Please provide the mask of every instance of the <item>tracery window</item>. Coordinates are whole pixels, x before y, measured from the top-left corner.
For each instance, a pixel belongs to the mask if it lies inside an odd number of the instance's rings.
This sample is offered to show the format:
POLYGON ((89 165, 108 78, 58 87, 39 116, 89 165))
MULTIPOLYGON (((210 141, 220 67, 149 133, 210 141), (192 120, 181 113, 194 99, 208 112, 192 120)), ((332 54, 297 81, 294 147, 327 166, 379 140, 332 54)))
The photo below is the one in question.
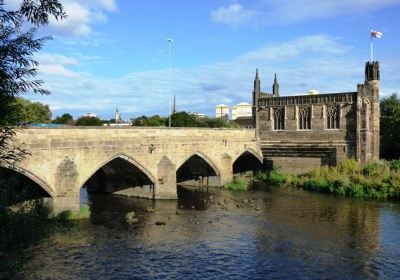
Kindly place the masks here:
POLYGON ((285 114, 284 108, 275 108, 274 111, 274 130, 284 130, 285 128, 285 122, 284 118, 285 114))
POLYGON ((327 129, 339 129, 339 112, 338 107, 334 105, 331 105, 327 107, 327 129))
POLYGON ((307 130, 311 129, 311 111, 310 107, 300 107, 299 110, 299 119, 298 128, 301 130, 307 130))

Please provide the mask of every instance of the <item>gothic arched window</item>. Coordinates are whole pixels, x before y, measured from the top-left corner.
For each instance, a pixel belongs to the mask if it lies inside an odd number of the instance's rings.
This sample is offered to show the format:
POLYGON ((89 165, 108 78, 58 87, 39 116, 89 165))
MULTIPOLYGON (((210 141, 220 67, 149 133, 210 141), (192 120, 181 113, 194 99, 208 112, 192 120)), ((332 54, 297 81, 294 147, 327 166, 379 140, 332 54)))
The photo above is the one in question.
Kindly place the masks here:
POLYGON ((285 128, 285 122, 284 118, 285 114, 284 108, 275 108, 274 111, 274 130, 284 130, 285 128))
POLYGON ((339 129, 339 112, 338 107, 334 105, 331 105, 327 107, 327 129, 339 129))
POLYGON ((300 107, 299 110, 299 124, 298 128, 302 130, 306 130, 311 129, 311 111, 310 107, 300 107))

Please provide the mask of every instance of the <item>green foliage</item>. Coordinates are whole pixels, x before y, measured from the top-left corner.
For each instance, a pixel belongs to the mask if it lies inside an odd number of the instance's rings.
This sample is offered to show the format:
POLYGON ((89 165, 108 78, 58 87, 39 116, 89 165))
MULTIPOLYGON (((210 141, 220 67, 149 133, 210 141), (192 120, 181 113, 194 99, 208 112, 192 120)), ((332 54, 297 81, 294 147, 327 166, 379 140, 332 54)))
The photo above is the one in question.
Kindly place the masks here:
POLYGON ((366 197, 382 199, 392 198, 396 199, 400 199, 400 170, 398 161, 386 162, 369 162, 363 165, 353 159, 349 159, 341 163, 334 167, 319 167, 307 173, 298 175, 286 174, 275 168, 267 173, 259 173, 257 176, 258 179, 279 186, 293 186, 311 190, 357 197, 366 197))
POLYGON ((88 204, 84 204, 80 207, 79 211, 66 210, 62 212, 57 215, 57 220, 62 221, 68 221, 77 220, 88 219, 90 216, 90 208, 88 204))
POLYGON ((165 126, 169 123, 168 122, 167 118, 162 117, 158 115, 155 115, 150 117, 142 116, 136 119, 133 124, 135 126, 165 126))
POLYGON ((248 189, 248 182, 242 178, 233 178, 235 179, 231 182, 225 185, 225 188, 234 191, 243 191, 248 189))
POLYGON ((394 160, 390 162, 390 168, 394 170, 400 170, 400 160, 394 160))
POLYGON ((74 125, 74 123, 73 116, 67 113, 66 113, 61 116, 57 116, 56 119, 55 119, 51 122, 57 124, 74 125))
MULTIPOLYGON (((229 122, 226 118, 212 118, 206 117, 200 118, 193 114, 182 111, 183 112, 178 112, 171 115, 171 127, 199 127, 220 128, 224 127, 237 128, 241 126, 233 122, 229 122)), ((133 122, 133 126, 168 126, 169 122, 169 117, 162 117, 158 115, 155 115, 150 117, 142 116, 138 118, 133 122)))
POLYGON ((103 123, 100 119, 96 117, 83 116, 79 118, 76 121, 75 125, 78 126, 102 126, 103 124, 103 123))
POLYGON ((382 99, 380 105, 381 111, 380 128, 381 142, 380 146, 381 150, 380 153, 380 157, 386 159, 400 159, 400 98, 396 92, 389 97, 382 99))
POLYGON ((199 122, 197 117, 195 115, 187 113, 188 112, 179 112, 171 115, 171 126, 174 127, 197 127, 199 126, 199 122))
POLYGON ((18 114, 18 118, 19 122, 26 123, 50 123, 52 114, 48 105, 45 105, 39 102, 32 102, 28 100, 21 97, 16 97, 15 100, 16 107, 16 111, 18 114))

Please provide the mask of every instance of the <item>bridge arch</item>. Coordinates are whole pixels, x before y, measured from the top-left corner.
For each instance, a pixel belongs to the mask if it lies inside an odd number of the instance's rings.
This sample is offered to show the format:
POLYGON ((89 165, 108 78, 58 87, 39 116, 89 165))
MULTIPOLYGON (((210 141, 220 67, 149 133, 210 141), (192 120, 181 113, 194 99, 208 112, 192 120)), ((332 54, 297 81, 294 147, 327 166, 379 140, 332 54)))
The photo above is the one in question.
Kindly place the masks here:
POLYGON ((248 153, 252 154, 254 157, 258 159, 261 164, 263 163, 263 156, 258 153, 254 150, 250 148, 247 148, 247 149, 243 151, 243 152, 239 154, 234 158, 233 157, 232 162, 234 162, 240 157, 247 152, 248 153))
POLYGON ((244 173, 250 171, 255 172, 253 171, 257 171, 261 169, 263 164, 263 157, 257 153, 257 152, 252 149, 248 148, 240 154, 235 158, 233 160, 233 167, 232 165, 233 170, 233 174, 244 173))
POLYGON ((220 172, 218 168, 214 162, 204 154, 197 151, 192 153, 181 162, 178 166, 176 173, 176 177, 177 183, 193 184, 201 180, 201 184, 212 185, 221 185, 220 178, 220 172))
POLYGON ((43 189, 50 197, 54 198, 55 194, 54 191, 47 182, 46 182, 27 169, 19 166, 9 166, 1 165, 0 167, 3 168, 14 171, 30 179, 31 180, 43 189))
POLYGON ((119 153, 109 158, 98 165, 96 167, 93 171, 88 174, 90 175, 85 176, 84 180, 80 181, 79 188, 79 189, 83 187, 85 183, 87 183, 89 179, 93 177, 96 173, 97 172, 112 162, 119 159, 124 161, 128 163, 132 166, 139 170, 142 174, 146 176, 153 186, 155 184, 156 180, 154 175, 138 161, 135 159, 127 155, 122 153, 119 153))

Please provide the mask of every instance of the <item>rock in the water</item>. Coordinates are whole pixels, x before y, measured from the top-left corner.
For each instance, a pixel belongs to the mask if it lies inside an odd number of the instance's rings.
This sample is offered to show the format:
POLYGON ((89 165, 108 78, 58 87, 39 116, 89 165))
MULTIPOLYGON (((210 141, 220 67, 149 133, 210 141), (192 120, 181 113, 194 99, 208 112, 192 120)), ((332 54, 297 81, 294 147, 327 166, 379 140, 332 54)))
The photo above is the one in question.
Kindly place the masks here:
POLYGON ((181 213, 178 211, 176 211, 176 215, 180 215, 181 213))
POLYGON ((154 212, 154 210, 151 206, 147 206, 149 207, 146 207, 146 212, 150 213, 154 212))
POLYGON ((131 218, 133 219, 126 220, 128 224, 134 224, 139 222, 139 219, 137 218, 131 218))
POLYGON ((125 220, 129 220, 134 218, 135 216, 135 212, 131 211, 133 212, 128 212, 125 216, 125 220))
POLYGON ((159 221, 155 222, 155 225, 166 225, 166 222, 164 221, 159 221))

